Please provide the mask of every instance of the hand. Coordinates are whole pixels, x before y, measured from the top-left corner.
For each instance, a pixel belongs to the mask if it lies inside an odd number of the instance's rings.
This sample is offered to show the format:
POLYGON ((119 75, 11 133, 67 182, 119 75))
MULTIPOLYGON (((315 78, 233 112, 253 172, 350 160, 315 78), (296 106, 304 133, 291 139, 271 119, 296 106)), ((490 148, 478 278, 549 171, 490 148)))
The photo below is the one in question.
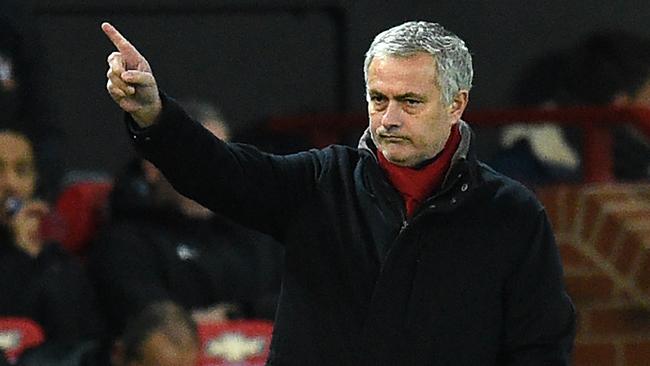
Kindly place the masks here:
POLYGON ((49 208, 47 204, 42 201, 35 200, 26 202, 11 219, 11 226, 14 236, 14 240, 17 247, 25 252, 30 256, 35 257, 39 255, 43 247, 43 241, 40 230, 42 218, 49 213, 49 208))
POLYGON ((147 127, 155 123, 162 109, 158 88, 149 63, 128 40, 124 37, 110 23, 103 23, 101 27, 103 31, 119 51, 109 54, 108 61, 109 69, 107 73, 108 82, 106 87, 111 97, 122 109, 130 114, 140 127, 147 127))

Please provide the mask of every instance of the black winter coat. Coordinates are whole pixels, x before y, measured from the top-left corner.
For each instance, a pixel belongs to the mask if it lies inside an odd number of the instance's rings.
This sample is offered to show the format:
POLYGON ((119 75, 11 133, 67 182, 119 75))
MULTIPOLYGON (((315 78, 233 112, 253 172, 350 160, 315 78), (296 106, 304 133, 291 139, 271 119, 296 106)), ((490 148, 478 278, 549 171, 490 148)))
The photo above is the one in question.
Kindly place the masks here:
POLYGON ((24 317, 32 319, 42 327, 48 341, 63 343, 98 337, 103 330, 103 324, 100 318, 94 290, 83 267, 68 253, 55 243, 47 243, 37 257, 32 257, 16 246, 8 229, 1 227, 0 232, 0 316, 11 317, 24 317))
POLYGON ((568 365, 575 327, 575 312, 563 285, 561 265, 553 234, 543 207, 529 190, 478 162, 468 150, 471 133, 468 126, 460 121, 462 140, 441 190, 428 199, 412 218, 405 219, 404 204, 377 164, 371 140, 365 135, 359 149, 337 146, 285 156, 267 155, 250 146, 223 143, 192 121, 172 100, 163 96, 163 112, 157 125, 139 131, 132 120, 127 121, 138 150, 160 168, 177 189, 212 209, 276 236, 286 244, 283 285, 268 365, 527 365, 568 365))

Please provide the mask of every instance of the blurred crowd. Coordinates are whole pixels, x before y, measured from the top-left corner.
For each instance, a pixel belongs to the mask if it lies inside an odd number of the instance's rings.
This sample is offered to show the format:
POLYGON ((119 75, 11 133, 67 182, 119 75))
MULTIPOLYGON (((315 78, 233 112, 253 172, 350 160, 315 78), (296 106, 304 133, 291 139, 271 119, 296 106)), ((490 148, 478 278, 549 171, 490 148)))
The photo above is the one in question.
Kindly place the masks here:
MULTIPOLYGON (((42 334, 37 345, 16 353, 0 352, 0 364, 35 365, 196 365, 199 350, 198 325, 244 319, 273 319, 280 286, 280 266, 282 247, 271 237, 252 231, 208 210, 178 193, 152 164, 135 157, 115 176, 90 172, 82 174, 64 171, 61 165, 63 138, 48 98, 39 87, 37 57, 39 46, 37 37, 22 19, 24 9, 16 5, 0 13, 0 226, 0 319, 24 319, 32 322, 42 334)), ((189 99, 182 105, 220 139, 230 139, 228 124, 216 107, 204 101, 189 99)))

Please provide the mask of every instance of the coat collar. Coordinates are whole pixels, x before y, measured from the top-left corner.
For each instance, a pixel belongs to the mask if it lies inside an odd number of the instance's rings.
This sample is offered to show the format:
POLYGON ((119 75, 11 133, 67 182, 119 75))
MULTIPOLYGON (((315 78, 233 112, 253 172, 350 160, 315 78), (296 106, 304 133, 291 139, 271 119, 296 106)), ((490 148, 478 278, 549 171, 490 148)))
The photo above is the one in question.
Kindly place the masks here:
MULTIPOLYGON (((459 128, 461 135, 461 141, 457 150, 452 158, 452 162, 443 182, 442 186, 438 192, 440 194, 449 193, 451 196, 450 201, 454 207, 455 203, 480 184, 479 164, 471 147, 472 143, 473 133, 469 125, 465 121, 459 120, 459 128)), ((362 184, 360 188, 368 194, 375 197, 376 189, 371 187, 390 186, 390 184, 378 165, 376 153, 376 147, 372 141, 369 129, 366 129, 360 139, 358 147, 361 155, 366 155, 365 163, 361 165, 359 171, 362 184), (377 176, 385 177, 376 182, 377 176)))

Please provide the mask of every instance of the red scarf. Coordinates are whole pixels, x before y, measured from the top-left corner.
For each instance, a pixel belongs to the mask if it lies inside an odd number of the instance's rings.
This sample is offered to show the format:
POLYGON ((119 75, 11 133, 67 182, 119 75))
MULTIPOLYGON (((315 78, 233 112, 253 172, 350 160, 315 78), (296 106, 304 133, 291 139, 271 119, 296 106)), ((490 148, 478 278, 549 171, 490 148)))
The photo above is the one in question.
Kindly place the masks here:
POLYGON ((450 136, 442 151, 428 163, 424 167, 415 168, 399 166, 388 161, 380 150, 378 150, 378 158, 379 164, 387 174, 389 179, 392 184, 399 192, 404 200, 406 205, 407 215, 410 217, 421 203, 435 191, 439 189, 448 170, 451 164, 451 160, 459 145, 461 138, 460 132, 456 123, 451 129, 450 136))

